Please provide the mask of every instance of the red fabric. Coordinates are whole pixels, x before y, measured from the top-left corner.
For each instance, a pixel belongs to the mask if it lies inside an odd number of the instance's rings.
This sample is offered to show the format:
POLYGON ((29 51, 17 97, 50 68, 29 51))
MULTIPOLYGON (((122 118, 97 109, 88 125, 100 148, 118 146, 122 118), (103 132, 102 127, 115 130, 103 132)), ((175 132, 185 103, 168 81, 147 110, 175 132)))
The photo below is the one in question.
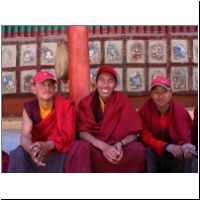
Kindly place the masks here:
MULTIPOLYGON (((158 155, 160 155, 164 147, 167 143, 167 142, 157 139, 158 136, 160 132, 161 127, 160 126, 160 115, 153 100, 149 99, 141 109, 139 113, 142 119, 143 125, 143 132, 140 136, 141 140, 145 143, 150 146, 155 150, 158 155)), ((183 107, 172 100, 170 103, 169 112, 168 134, 168 136, 171 140, 170 143, 177 144, 190 143, 191 139, 189 133, 192 125, 192 121, 189 114, 188 113, 183 107)))
POLYGON ((53 141, 56 147, 57 152, 67 152, 73 144, 75 139, 76 114, 75 109, 75 108, 72 101, 61 96, 56 96, 54 99, 54 110, 44 119, 33 127, 32 134, 32 141, 53 141))
POLYGON ((2 173, 7 173, 8 169, 9 161, 9 156, 6 152, 2 151, 2 173))
POLYGON ((106 104, 104 113, 103 120, 98 123, 95 121, 95 117, 93 111, 95 96, 99 94, 97 92, 93 92, 81 101, 79 105, 79 131, 86 131, 96 136, 97 139, 101 140, 110 144, 113 144, 122 139, 128 135, 135 133, 138 131, 142 130, 141 120, 138 114, 131 103, 128 99, 128 97, 124 95, 120 92, 115 92, 108 103, 106 104))
POLYGON ((197 148, 198 150, 198 105, 197 105, 194 110, 194 111, 193 126, 191 130, 191 134, 192 142, 197 148))

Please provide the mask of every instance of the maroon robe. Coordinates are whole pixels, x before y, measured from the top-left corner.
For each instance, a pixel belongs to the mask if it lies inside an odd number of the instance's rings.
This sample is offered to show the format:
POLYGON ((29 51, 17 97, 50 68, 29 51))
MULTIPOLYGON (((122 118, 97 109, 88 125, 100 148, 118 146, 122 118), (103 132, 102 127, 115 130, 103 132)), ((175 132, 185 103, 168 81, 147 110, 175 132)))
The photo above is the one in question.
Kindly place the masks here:
POLYGON ((54 97, 54 108, 50 114, 38 123, 33 126, 32 133, 32 140, 33 142, 38 141, 53 141, 55 145, 57 152, 60 153, 67 152, 72 146, 74 142, 75 138, 76 115, 75 108, 72 101, 61 96, 58 96, 54 97))
POLYGON ((8 170, 9 160, 9 156, 6 152, 2 151, 2 173, 6 173, 8 170))
POLYGON ((180 105, 172 100, 171 100, 169 108, 169 112, 168 133, 168 141, 166 141, 160 140, 159 135, 161 130, 160 121, 160 115, 157 109, 155 104, 152 99, 149 99, 141 109, 139 113, 142 119, 143 125, 143 132, 140 136, 141 140, 146 144, 153 148, 155 152, 159 155, 161 154, 165 146, 169 141, 169 143, 178 144, 191 143, 190 132, 191 127, 192 125, 192 121, 190 116, 186 110, 180 105))
MULTIPOLYGON (((131 103, 125 95, 120 92, 114 92, 112 97, 106 105, 102 120, 97 123, 96 117, 94 113, 95 108, 98 104, 99 98, 97 91, 93 92, 82 100, 79 105, 79 132, 83 131, 87 131, 98 139, 112 145, 121 140, 125 137, 132 134, 137 134, 142 128, 141 122, 140 118, 135 109, 131 103)), ((91 145, 91 157, 92 171, 95 172, 143 172, 144 168, 145 153, 144 146, 140 142, 134 141, 123 148, 124 155, 118 166, 111 163, 104 157, 102 152, 98 149, 91 145)))

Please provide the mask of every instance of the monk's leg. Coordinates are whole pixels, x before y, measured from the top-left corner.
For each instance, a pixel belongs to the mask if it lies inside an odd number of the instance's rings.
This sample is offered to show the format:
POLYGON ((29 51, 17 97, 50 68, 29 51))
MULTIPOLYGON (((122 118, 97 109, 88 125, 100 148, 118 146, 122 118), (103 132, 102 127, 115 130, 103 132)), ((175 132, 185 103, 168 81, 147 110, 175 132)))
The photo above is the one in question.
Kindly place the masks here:
POLYGON ((11 151, 9 155, 10 157, 9 165, 8 170, 9 173, 27 173, 36 172, 36 166, 33 162, 29 154, 20 146, 15 149, 16 150, 11 151))
POLYGON ((145 146, 146 157, 145 164, 145 172, 150 173, 154 173, 158 172, 158 158, 157 156, 151 147, 147 146, 145 146))
POLYGON ((91 172, 91 158, 90 149, 90 145, 88 142, 81 140, 77 140, 67 154, 67 155, 64 166, 64 172, 67 173, 87 173, 91 172))

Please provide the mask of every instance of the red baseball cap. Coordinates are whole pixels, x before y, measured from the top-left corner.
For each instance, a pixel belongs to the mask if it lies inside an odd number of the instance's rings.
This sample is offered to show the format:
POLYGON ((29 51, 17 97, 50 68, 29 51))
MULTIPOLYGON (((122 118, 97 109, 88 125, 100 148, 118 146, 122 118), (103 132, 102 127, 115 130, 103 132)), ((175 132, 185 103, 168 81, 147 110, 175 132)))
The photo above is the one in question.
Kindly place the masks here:
POLYGON ((163 87, 168 90, 172 89, 171 88, 171 85, 170 80, 164 77, 159 76, 157 77, 156 78, 152 80, 151 85, 151 89, 156 86, 158 86, 158 85, 163 87))
POLYGON ((105 66, 100 67, 97 73, 96 80, 97 80, 99 75, 104 72, 108 72, 112 74, 115 78, 117 81, 118 74, 114 69, 113 67, 108 65, 103 65, 105 66))
POLYGON ((51 73, 46 71, 42 71, 44 72, 37 72, 33 78, 32 81, 32 83, 38 83, 42 82, 46 80, 53 80, 57 82, 57 80, 55 76, 51 73))

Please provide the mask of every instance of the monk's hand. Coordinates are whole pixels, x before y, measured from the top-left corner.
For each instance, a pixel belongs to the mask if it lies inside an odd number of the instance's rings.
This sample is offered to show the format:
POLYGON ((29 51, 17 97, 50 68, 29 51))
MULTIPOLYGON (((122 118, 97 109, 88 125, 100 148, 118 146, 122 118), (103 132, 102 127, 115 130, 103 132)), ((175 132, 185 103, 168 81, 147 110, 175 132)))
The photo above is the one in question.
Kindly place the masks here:
POLYGON ((191 159, 195 156, 194 155, 198 154, 196 152, 196 148, 193 144, 187 143, 182 145, 182 149, 184 154, 184 157, 187 159, 191 159))
POLYGON ((42 142, 34 142, 36 143, 32 144, 31 149, 31 157, 34 163, 38 166, 46 166, 46 164, 44 162, 47 152, 45 150, 42 144, 42 142))
POLYGON ((123 159, 123 154, 122 143, 120 142, 116 142, 118 143, 114 143, 116 144, 114 145, 117 150, 117 156, 116 160, 117 162, 121 161, 122 157, 123 159))
POLYGON ((172 154, 175 158, 180 159, 182 159, 184 156, 184 154, 181 146, 179 145, 174 144, 170 144, 166 147, 166 151, 172 154))
POLYGON ((114 148, 116 147, 108 144, 105 144, 102 149, 103 154, 106 159, 111 163, 114 164, 118 164, 117 158, 118 156, 118 152, 116 148, 114 148))

